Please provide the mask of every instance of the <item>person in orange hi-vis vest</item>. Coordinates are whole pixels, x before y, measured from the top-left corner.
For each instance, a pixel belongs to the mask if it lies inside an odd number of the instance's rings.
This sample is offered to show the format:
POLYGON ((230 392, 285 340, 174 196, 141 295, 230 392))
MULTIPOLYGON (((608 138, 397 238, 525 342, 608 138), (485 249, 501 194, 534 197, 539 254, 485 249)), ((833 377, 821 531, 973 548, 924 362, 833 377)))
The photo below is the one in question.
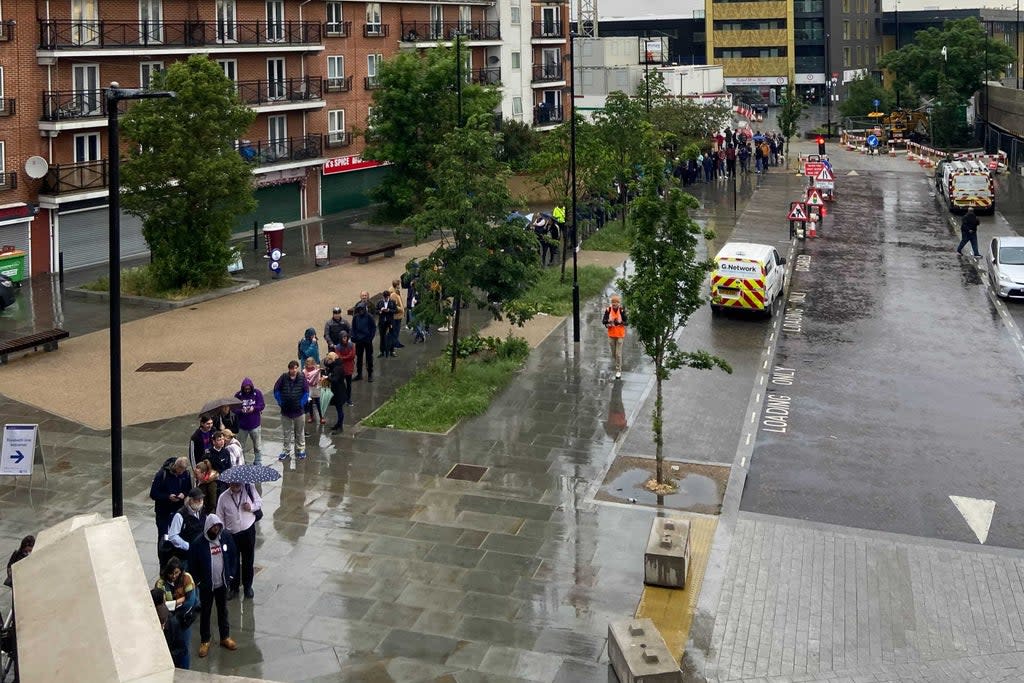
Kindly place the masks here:
POLYGON ((614 359, 616 380, 621 378, 622 353, 627 322, 626 310, 621 306, 621 297, 613 294, 610 305, 605 311, 603 317, 603 323, 607 330, 612 354, 614 359))

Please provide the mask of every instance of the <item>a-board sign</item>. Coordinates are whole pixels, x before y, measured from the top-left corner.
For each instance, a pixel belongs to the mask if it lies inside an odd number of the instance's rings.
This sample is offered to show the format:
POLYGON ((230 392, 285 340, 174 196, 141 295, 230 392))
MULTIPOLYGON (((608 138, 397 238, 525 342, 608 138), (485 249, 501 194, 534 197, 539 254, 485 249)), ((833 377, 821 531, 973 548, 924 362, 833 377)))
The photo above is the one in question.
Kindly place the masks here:
POLYGON ((807 161, 804 165, 804 175, 808 177, 816 177, 825 166, 823 162, 819 161, 807 161))
POLYGON ((2 446, 0 450, 0 475, 17 476, 30 476, 32 472, 36 449, 38 433, 38 424, 8 424, 4 426, 2 446))

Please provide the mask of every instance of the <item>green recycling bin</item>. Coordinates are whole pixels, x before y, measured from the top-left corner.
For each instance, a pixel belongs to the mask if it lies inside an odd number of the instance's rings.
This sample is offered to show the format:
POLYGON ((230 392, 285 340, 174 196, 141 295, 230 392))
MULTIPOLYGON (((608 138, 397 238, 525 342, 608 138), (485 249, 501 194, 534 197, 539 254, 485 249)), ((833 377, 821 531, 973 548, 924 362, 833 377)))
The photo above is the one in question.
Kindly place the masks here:
POLYGON ((26 260, 27 252, 17 250, 4 253, 0 253, 0 272, 8 277, 14 282, 20 282, 26 278, 26 260))

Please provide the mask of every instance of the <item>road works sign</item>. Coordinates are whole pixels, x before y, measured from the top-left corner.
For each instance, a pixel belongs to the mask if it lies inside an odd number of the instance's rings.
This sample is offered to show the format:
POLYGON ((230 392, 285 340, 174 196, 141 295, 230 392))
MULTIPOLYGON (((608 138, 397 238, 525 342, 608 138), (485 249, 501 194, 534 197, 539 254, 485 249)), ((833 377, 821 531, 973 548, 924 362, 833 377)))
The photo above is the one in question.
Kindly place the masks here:
POLYGON ((804 165, 804 175, 810 177, 816 177, 821 171, 825 167, 823 162, 819 161, 807 161, 804 165))
POLYGON ((802 202, 791 202, 791 207, 788 216, 788 221, 797 221, 804 222, 808 221, 808 213, 805 204, 802 202))
POLYGON ((834 176, 831 170, 826 166, 822 165, 821 169, 818 172, 815 176, 815 182, 834 182, 834 176))
POLYGON ((806 204, 809 206, 824 206, 824 201, 820 191, 817 187, 808 188, 807 195, 807 199, 806 204))

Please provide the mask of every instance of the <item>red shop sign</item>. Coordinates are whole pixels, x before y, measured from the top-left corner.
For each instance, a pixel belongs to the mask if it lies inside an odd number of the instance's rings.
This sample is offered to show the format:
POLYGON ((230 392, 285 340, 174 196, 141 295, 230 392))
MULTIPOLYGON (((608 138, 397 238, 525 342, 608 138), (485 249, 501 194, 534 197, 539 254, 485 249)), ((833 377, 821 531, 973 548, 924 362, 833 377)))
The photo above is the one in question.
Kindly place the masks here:
POLYGON ((323 175, 342 173, 367 169, 385 165, 387 163, 375 160, 364 160, 360 155, 349 155, 330 159, 323 164, 323 175))

